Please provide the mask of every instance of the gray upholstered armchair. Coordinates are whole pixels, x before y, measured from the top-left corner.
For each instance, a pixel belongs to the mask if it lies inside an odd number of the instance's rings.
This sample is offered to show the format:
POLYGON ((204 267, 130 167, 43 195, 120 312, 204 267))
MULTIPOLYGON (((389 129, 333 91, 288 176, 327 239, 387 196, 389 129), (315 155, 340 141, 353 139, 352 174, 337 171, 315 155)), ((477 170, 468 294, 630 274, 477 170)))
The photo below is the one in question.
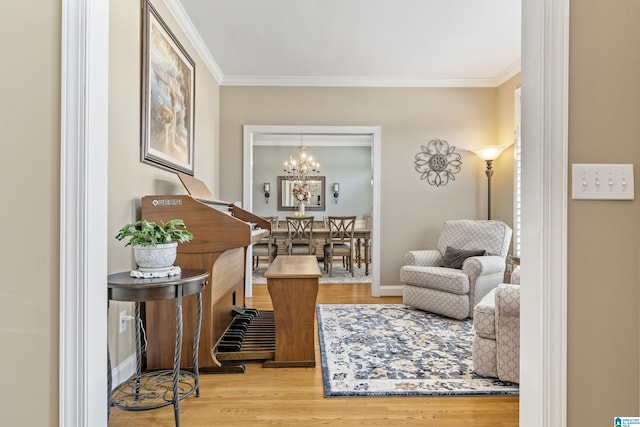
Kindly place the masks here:
POLYGON ((401 269, 400 278, 403 285, 403 300, 404 304, 457 319, 462 319, 473 316, 473 308, 488 292, 504 281, 505 260, 513 231, 503 222, 494 220, 451 220, 444 223, 436 248, 431 250, 408 251, 404 257, 404 265, 401 269))
POLYGON ((474 336, 472 352, 472 357, 474 369, 478 374, 489 377, 496 377, 503 381, 519 383, 520 373, 520 293, 519 266, 511 276, 511 284, 500 284, 480 301, 474 309, 474 336))

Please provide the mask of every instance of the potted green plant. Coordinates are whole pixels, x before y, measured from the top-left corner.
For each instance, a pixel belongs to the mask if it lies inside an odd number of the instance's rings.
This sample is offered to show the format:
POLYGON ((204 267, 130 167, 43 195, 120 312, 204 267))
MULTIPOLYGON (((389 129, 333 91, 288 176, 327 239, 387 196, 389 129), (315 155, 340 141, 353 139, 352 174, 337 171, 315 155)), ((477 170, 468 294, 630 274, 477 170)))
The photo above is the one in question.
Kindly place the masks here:
POLYGON ((173 219, 167 222, 159 224, 145 220, 141 220, 134 223, 123 226, 115 237, 118 240, 122 240, 128 237, 129 239, 125 246, 132 246, 135 260, 139 268, 143 270, 154 270, 170 268, 175 260, 177 252, 177 244, 187 242, 191 240, 193 236, 187 229, 182 219, 173 219))

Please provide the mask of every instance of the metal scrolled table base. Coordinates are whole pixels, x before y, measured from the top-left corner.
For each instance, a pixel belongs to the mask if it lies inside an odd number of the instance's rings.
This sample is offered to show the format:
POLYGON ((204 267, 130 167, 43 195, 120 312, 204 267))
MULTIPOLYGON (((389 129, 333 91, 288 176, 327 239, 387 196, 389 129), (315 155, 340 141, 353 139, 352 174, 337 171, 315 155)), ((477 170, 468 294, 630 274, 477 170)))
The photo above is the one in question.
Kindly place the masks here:
MULTIPOLYGON (((174 404, 174 383, 173 385, 174 373, 172 370, 161 370, 143 374, 137 378, 132 378, 119 385, 113 392, 111 401, 113 406, 120 409, 131 411, 139 411, 159 408, 174 404)), ((197 377, 190 371, 180 370, 178 377, 179 400, 182 400, 196 391, 197 383, 197 377)))
MULTIPOLYGON (((126 411, 139 411, 155 409, 170 405, 174 405, 174 414, 176 427, 180 427, 179 402, 195 392, 197 398, 200 394, 199 383, 198 356, 199 340, 202 318, 202 296, 199 290, 196 295, 197 303, 197 313, 195 338, 193 345, 193 372, 180 368, 182 341, 183 312, 182 308, 183 292, 183 286, 180 282, 176 287, 176 339, 173 369, 141 373, 141 362, 142 350, 140 332, 140 304, 137 300, 135 304, 136 340, 136 372, 133 377, 117 386, 108 396, 109 405, 126 411)), ((110 355, 107 351, 108 365, 108 387, 111 388, 111 376, 110 355)), ((205 280, 203 286, 207 284, 205 280)))

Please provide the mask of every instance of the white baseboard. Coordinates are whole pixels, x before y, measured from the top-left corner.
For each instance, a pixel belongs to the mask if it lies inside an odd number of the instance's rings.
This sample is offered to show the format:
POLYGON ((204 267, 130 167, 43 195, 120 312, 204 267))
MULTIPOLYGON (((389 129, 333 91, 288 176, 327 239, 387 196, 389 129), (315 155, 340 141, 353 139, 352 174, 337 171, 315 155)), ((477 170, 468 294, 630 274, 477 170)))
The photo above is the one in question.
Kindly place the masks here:
POLYGON ((131 377, 135 373, 136 367, 136 357, 135 352, 112 370, 112 391, 117 386, 131 377))
POLYGON ((380 285, 379 290, 379 296, 402 296, 402 294, 403 290, 402 285, 380 285))

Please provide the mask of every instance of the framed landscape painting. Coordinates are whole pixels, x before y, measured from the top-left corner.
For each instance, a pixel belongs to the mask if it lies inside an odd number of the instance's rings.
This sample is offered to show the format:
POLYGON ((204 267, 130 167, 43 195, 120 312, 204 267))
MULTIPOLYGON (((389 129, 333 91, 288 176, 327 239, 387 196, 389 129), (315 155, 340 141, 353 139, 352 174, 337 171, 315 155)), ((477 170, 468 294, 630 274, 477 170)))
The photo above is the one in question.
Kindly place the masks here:
POLYGON ((194 130, 195 64, 150 2, 146 0, 142 26, 143 37, 142 58, 142 121, 141 144, 141 161, 173 171, 179 171, 194 176, 194 130))

